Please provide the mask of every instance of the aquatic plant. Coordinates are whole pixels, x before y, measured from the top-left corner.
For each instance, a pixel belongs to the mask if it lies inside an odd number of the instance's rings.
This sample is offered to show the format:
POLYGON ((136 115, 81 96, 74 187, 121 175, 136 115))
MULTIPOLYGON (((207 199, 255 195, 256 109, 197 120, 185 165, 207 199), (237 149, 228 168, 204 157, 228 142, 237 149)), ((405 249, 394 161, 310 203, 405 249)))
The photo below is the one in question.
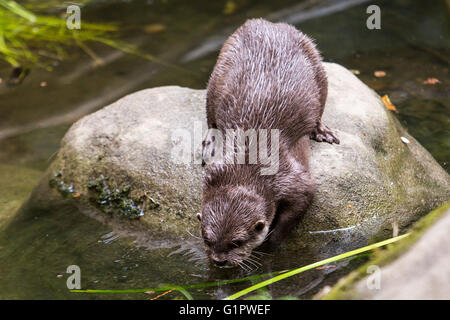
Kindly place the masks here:
POLYGON ((256 290, 262 288, 279 281, 311 269, 347 258, 352 256, 372 250, 379 247, 384 246, 402 239, 410 235, 406 234, 400 236, 389 239, 354 250, 317 262, 306 266, 291 270, 267 280, 254 285, 238 292, 225 298, 224 300, 233 300, 256 290))
MULTIPOLYGON (((70 290, 70 292, 83 293, 135 293, 158 292, 166 292, 175 290, 183 293, 186 298, 190 300, 193 297, 186 291, 189 289, 202 288, 242 282, 247 281, 251 281, 269 276, 270 278, 238 292, 225 298, 224 300, 233 300, 249 293, 268 286, 269 285, 298 274, 324 265, 346 259, 398 241, 410 235, 409 233, 392 238, 363 247, 326 259, 298 268, 291 270, 286 270, 275 272, 268 274, 256 275, 248 277, 230 280, 185 286, 170 285, 158 288, 137 289, 125 290, 70 290)), ((293 297, 287 296, 283 298, 289 299, 293 297)), ((258 298, 262 295, 255 296, 252 298, 258 298)))
POLYGON ((129 293, 140 293, 159 292, 168 293, 168 291, 178 291, 184 294, 189 301, 193 299, 190 294, 186 295, 188 289, 196 289, 216 286, 230 284, 238 283, 247 281, 251 281, 265 277, 277 275, 287 271, 285 270, 283 271, 274 272, 266 274, 255 275, 237 279, 219 281, 185 286, 167 285, 155 288, 137 289, 113 290, 94 290, 96 289, 79 290, 75 289, 69 291, 75 293, 114 293, 118 294, 129 293))
MULTIPOLYGON (((35 65, 51 69, 50 62, 67 58, 67 48, 77 46, 83 50, 94 59, 98 59, 88 46, 88 42, 99 42, 120 50, 151 60, 156 60, 153 56, 139 51, 135 46, 113 38, 117 34, 118 26, 110 23, 90 23, 83 21, 81 30, 67 28, 65 19, 47 15, 38 15, 12 0, 0 0, 0 59, 5 61, 14 67, 35 65)), ((41 2, 30 2, 28 6, 41 9, 49 8, 50 0, 41 2)), ((52 5, 56 7, 57 1, 51 1, 52 5)), ((89 2, 85 0, 80 4, 89 2)))

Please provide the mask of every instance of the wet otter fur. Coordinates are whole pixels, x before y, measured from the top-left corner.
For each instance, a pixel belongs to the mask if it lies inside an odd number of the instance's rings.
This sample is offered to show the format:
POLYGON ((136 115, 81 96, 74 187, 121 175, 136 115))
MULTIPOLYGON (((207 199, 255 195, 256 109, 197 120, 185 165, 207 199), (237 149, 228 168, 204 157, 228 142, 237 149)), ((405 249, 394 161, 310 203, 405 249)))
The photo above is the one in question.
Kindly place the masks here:
MULTIPOLYGON (((261 175, 260 170, 264 165, 260 163, 252 164, 212 163, 207 165, 203 190, 202 211, 198 216, 209 260, 219 266, 241 266, 258 265, 257 257, 252 254, 253 250, 267 240, 273 245, 279 245, 297 225, 312 201, 315 191, 315 185, 309 170, 310 138, 320 142, 339 143, 337 138, 321 121, 327 95, 327 80, 319 53, 310 39, 292 26, 284 23, 272 23, 262 19, 251 19, 235 31, 223 45, 208 84, 206 106, 208 127, 223 132, 228 129, 279 129, 279 171, 272 175, 261 175)), ((214 148, 214 141, 208 140, 203 145, 213 145, 212 153, 217 152, 214 148)), ((203 152, 212 152, 207 147, 203 152)))

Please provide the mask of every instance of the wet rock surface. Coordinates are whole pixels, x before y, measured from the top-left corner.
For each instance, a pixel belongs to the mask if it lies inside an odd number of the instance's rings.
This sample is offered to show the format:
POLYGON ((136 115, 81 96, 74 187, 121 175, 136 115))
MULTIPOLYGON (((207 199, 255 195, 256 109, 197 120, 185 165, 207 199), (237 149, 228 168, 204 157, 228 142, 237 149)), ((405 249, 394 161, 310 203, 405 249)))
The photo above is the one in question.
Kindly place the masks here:
POLYGON ((379 273, 380 279, 379 287, 371 286, 367 286, 368 279, 364 279, 355 284, 353 298, 362 299, 412 299, 416 300, 429 299, 450 299, 450 270, 448 267, 450 264, 450 235, 447 230, 450 230, 450 209, 447 209, 443 217, 427 230, 417 242, 406 252, 393 262, 381 268, 379 273))
POLYGON ((325 287, 313 298, 318 299, 382 299, 386 300, 399 299, 449 299, 450 293, 448 289, 450 284, 449 257, 450 237, 448 233, 450 225, 450 201, 446 203, 429 213, 412 226, 407 237, 372 254, 367 262, 341 279, 332 287, 325 287))

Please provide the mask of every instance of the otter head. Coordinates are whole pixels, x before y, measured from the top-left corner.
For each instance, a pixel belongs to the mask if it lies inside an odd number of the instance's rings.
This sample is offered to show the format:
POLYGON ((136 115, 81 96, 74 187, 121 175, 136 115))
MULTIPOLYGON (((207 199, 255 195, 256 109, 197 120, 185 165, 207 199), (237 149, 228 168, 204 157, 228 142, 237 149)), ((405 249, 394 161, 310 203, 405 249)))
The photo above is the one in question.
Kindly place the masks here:
POLYGON ((211 190, 207 190, 203 200, 202 213, 197 214, 201 224, 202 236, 205 243, 208 259, 215 265, 224 267, 229 266, 240 266, 244 268, 246 259, 255 260, 250 257, 253 249, 262 244, 268 234, 270 222, 267 217, 274 216, 266 212, 268 207, 264 198, 252 190, 242 186, 224 186, 211 190))

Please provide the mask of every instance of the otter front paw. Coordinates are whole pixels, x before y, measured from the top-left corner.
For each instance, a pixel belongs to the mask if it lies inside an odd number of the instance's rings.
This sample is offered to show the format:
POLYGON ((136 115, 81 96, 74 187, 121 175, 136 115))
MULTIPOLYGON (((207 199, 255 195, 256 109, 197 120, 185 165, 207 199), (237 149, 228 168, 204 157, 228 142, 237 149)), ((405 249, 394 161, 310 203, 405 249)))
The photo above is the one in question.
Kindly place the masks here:
POLYGON ((332 131, 327 127, 321 123, 312 131, 312 132, 310 136, 311 139, 316 141, 319 142, 323 142, 325 141, 331 144, 335 143, 339 145, 340 141, 332 131))

